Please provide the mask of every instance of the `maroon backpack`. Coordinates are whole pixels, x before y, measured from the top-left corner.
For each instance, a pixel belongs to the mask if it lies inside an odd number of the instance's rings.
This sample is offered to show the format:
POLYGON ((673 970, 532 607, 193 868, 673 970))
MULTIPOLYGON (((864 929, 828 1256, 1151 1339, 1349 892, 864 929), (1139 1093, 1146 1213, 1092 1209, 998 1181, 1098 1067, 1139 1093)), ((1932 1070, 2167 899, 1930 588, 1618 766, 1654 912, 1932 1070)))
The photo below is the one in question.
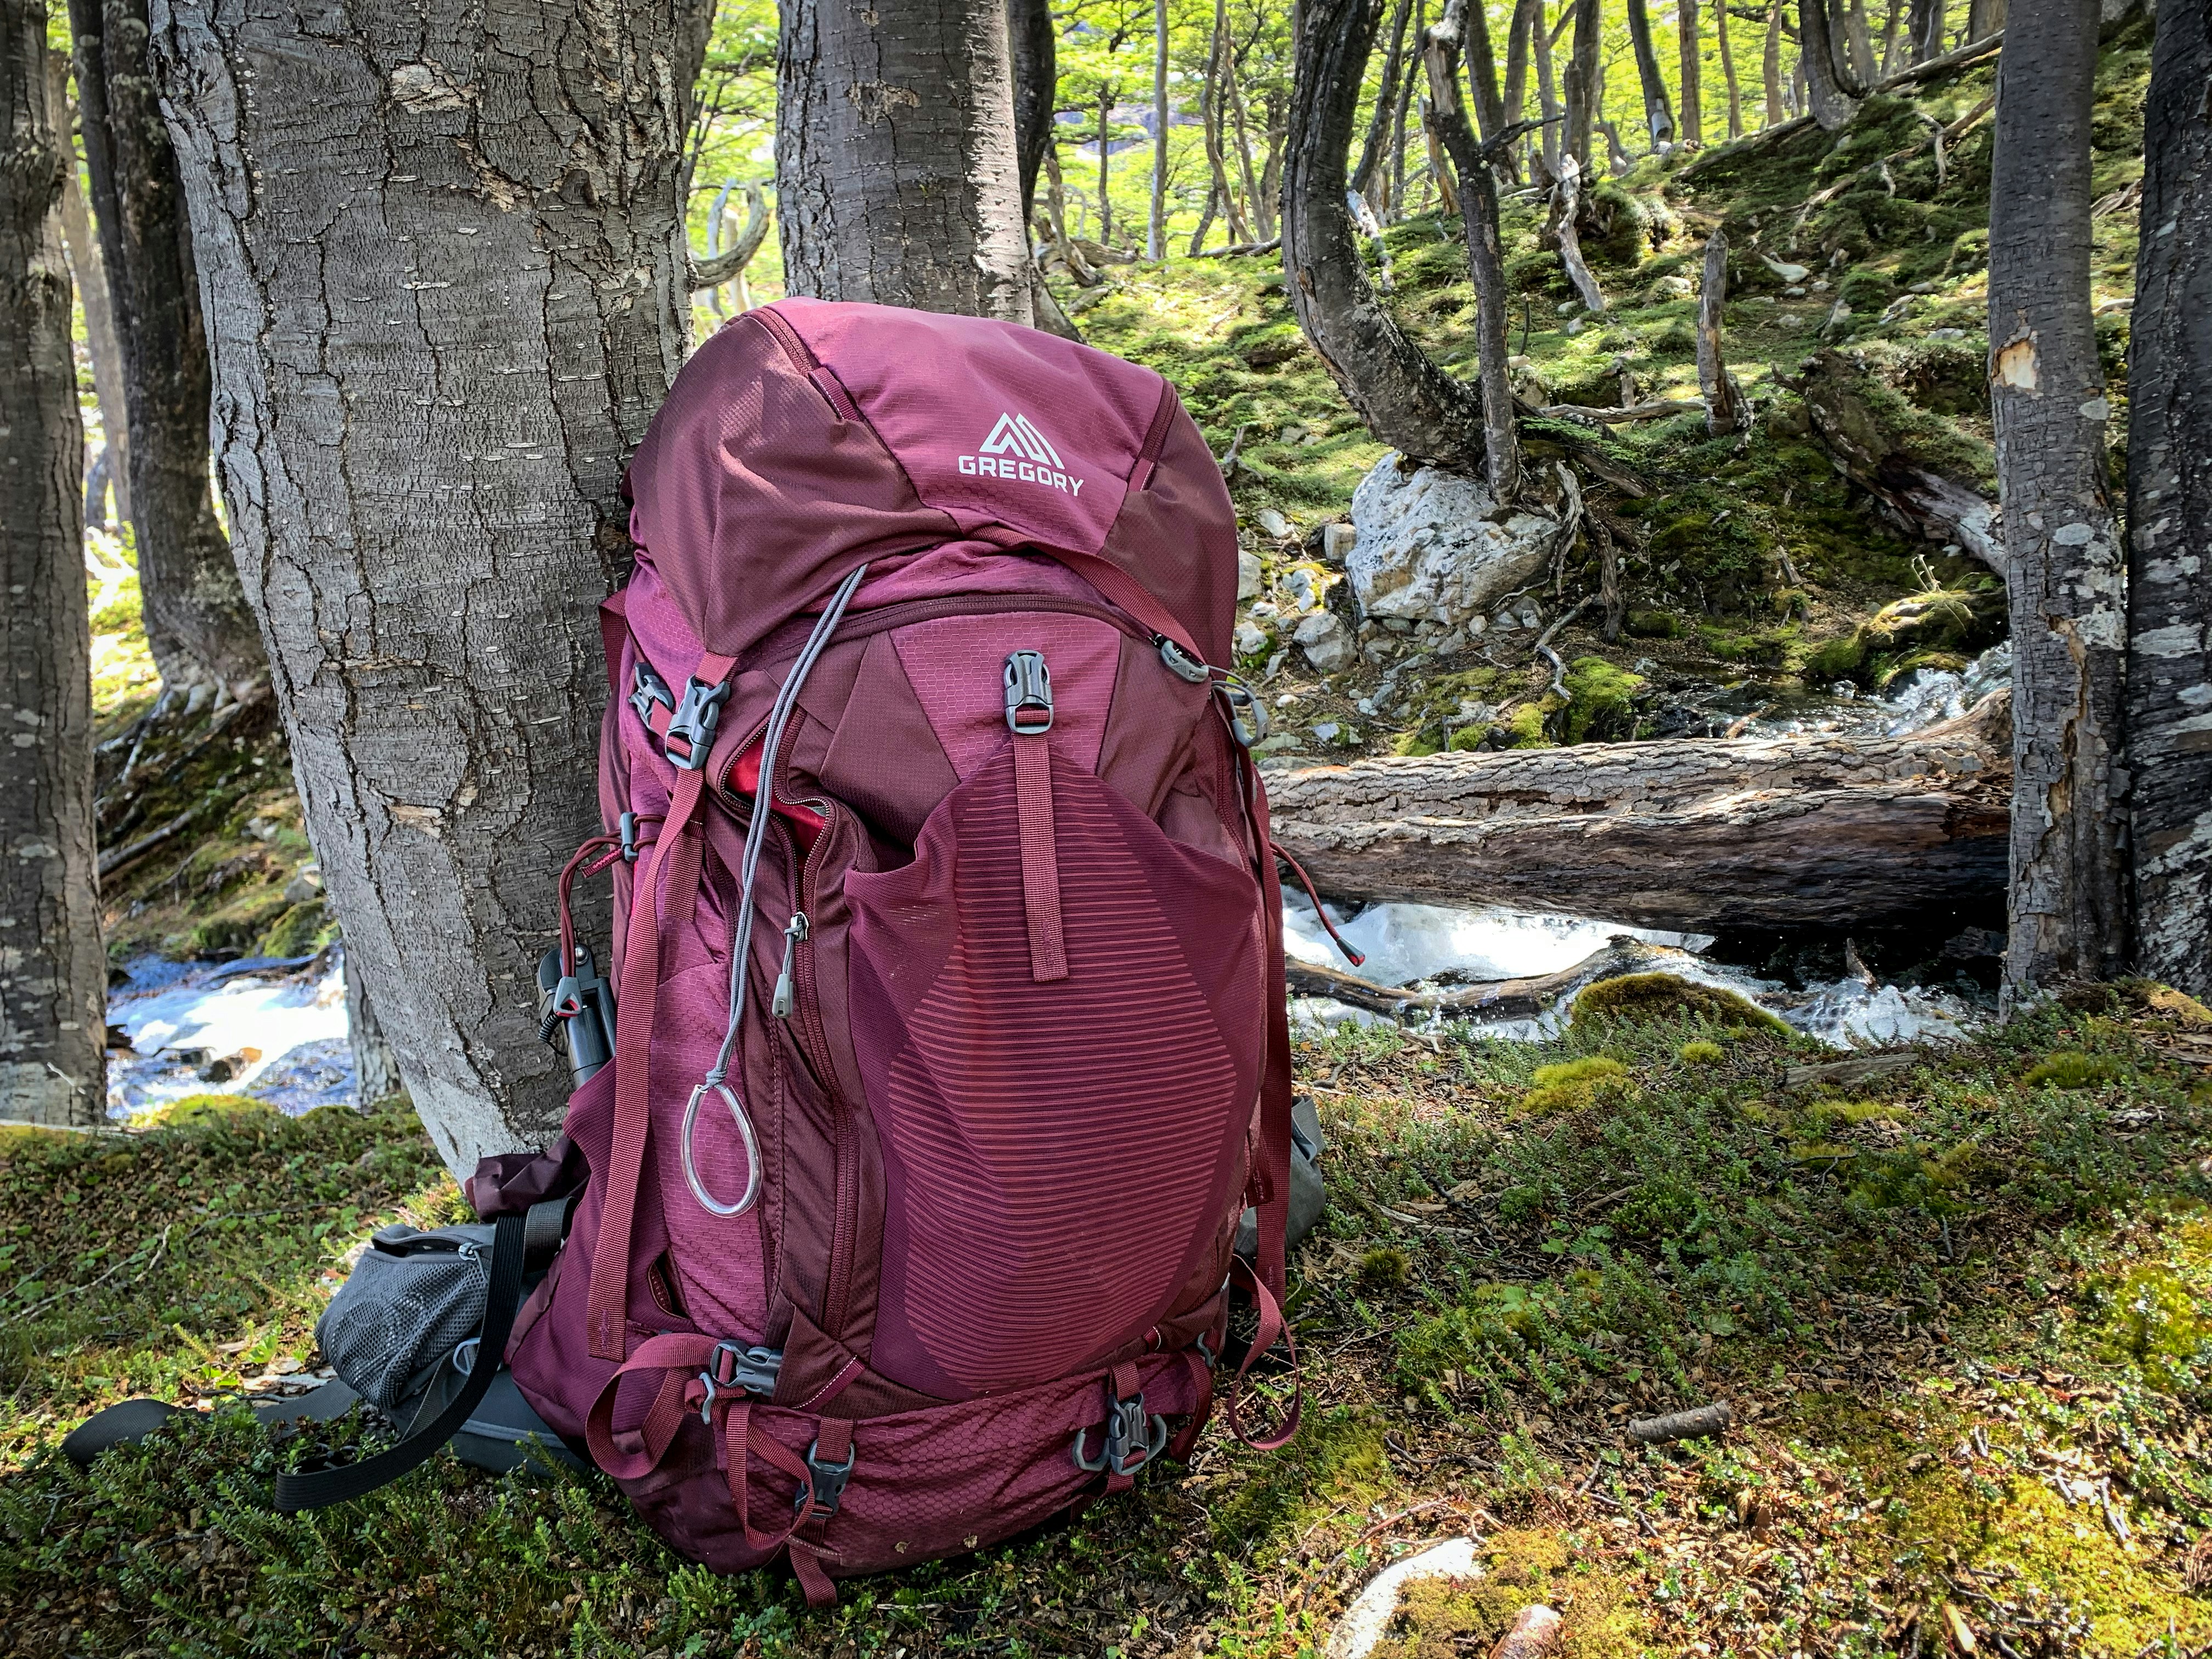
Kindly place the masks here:
MULTIPOLYGON (((605 835, 570 869, 611 868, 617 887, 613 1060, 580 1089, 551 1152, 488 1160, 470 1190, 488 1218, 581 1187, 564 1248, 515 1318, 507 1350, 516 1382, 547 1422, 607 1471, 672 1547, 721 1571, 752 1569, 786 1550, 811 1601, 828 1600, 832 1579, 964 1552, 1020 1531, 1189 1447, 1209 1413, 1235 1271, 1260 1316, 1244 1366, 1279 1340, 1291 1117, 1279 894, 1261 782, 1244 748, 1250 700, 1225 674, 1237 581, 1235 516, 1212 454, 1170 386, 1153 372, 1025 327, 872 306, 789 300, 733 319, 685 365, 630 468, 636 573, 603 612, 611 696, 600 749, 605 835), (1231 1255, 1245 1208, 1259 1212, 1255 1261, 1231 1255)), ((558 1019, 593 1006, 565 907, 558 1019)))

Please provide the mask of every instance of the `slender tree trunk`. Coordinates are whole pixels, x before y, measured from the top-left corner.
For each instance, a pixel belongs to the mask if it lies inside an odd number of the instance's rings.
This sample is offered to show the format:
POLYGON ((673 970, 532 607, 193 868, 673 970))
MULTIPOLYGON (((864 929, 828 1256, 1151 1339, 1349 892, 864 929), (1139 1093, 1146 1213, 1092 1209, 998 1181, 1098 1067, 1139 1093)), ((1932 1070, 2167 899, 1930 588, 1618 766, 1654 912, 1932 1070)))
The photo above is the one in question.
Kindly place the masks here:
MULTIPOLYGON (((1228 174, 1224 149, 1224 106, 1229 74, 1228 55, 1229 46, 1225 0, 1216 0, 1215 17, 1201 98, 1203 132, 1214 199, 1221 204, 1232 245, 1252 240, 1228 174)), ((1195 253, 1203 242, 1194 238, 1192 252, 1195 253)))
POLYGON ((1434 364, 1379 303, 1366 275, 1346 201, 1346 161, 1376 21, 1368 0, 1305 0, 1299 11, 1285 163, 1283 252, 1288 295, 1304 333, 1374 435, 1407 454, 1478 474, 1484 463, 1482 412, 1478 397, 1434 364))
POLYGON ((1035 255, 1036 182, 1045 155, 1054 146, 1054 120, 1057 101, 1057 54, 1054 24, 1047 0, 1007 0, 1006 17, 1013 82, 1014 117, 1025 273, 1030 287, 1032 315, 1036 325, 1066 338, 1081 338, 1047 286, 1035 255))
POLYGON ((2023 0, 1999 61, 1990 229, 1989 323, 1992 404, 2014 658, 2014 783, 2006 994, 2014 1003, 2073 978, 2106 977, 2125 959, 2120 802, 2121 693, 2125 634, 2123 557, 2105 489, 2106 400, 2091 313, 2090 126, 2099 24, 2098 0, 2023 0))
POLYGON ((2125 696, 2136 950, 2139 972, 2212 999, 2212 586, 2203 560, 2212 538, 2212 120, 2203 94, 2212 78, 2212 20, 2203 5, 2172 4, 2160 15, 2145 118, 2146 166, 2140 222, 2146 228, 2139 258, 2129 365, 2129 651, 2125 696))
POLYGON ((1545 11, 1545 0, 1537 0, 1532 42, 1537 68, 1540 111, 1545 121, 1540 143, 1540 154, 1547 187, 1560 174, 1563 141, 1564 112, 1555 80, 1552 48, 1553 35, 1545 11))
POLYGON ((1727 366, 1723 341, 1723 313, 1726 294, 1728 242, 1723 232, 1717 228, 1709 237, 1705 252, 1698 328, 1697 359, 1701 392, 1706 402, 1708 432, 1717 436, 1736 432, 1746 423, 1742 395, 1727 366))
POLYGON ((1065 190, 1055 143, 1045 149, 1043 163, 1047 184, 1047 209, 1055 247, 1071 277, 1082 287, 1095 286, 1100 278, 1073 244, 1066 222, 1065 190))
MULTIPOLYGON (((1520 489, 1520 462, 1507 340, 1508 287, 1503 258, 1496 185, 1489 159, 1471 128, 1459 94, 1458 55, 1462 27, 1481 10, 1483 0, 1449 0, 1441 20, 1426 35, 1426 64, 1434 131, 1460 175, 1460 204, 1477 307, 1476 334, 1487 477, 1492 500, 1500 504, 1513 501, 1520 489)), ((1504 147, 1502 124, 1490 142, 1504 147)))
POLYGON ((1486 6, 1478 0, 1464 8, 1463 39, 1466 73, 1472 94, 1481 137, 1487 143, 1505 127, 1506 118, 1486 6))
POLYGON ((133 521, 149 646, 166 684, 180 688, 214 679, 238 696, 267 672, 263 643, 240 586, 238 566, 214 509, 210 476, 210 371, 198 283, 178 169, 147 58, 147 0, 70 0, 82 126, 93 200, 125 369, 133 521))
POLYGON ((1242 69, 1242 57, 1233 57, 1225 70, 1224 80, 1229 107, 1232 115, 1240 178, 1247 215, 1260 240, 1267 240, 1274 235, 1273 208, 1261 191, 1255 172, 1247 108, 1239 84, 1242 69))
POLYGON ((1260 197, 1265 208, 1261 221, 1266 240, 1278 235, 1280 227, 1283 166, 1288 131, 1288 100, 1272 90, 1267 96, 1265 107, 1267 120, 1267 155, 1260 181, 1260 197))
POLYGON ((1592 142, 1596 109, 1602 19, 1600 0, 1571 0, 1575 31, 1565 78, 1565 152, 1576 161, 1584 180, 1592 177, 1592 142))
MULTIPOLYGON (((680 181, 688 92, 657 67, 676 58, 679 11, 669 0, 553 0, 489 32, 482 15, 414 0, 357 6, 343 31, 248 0, 160 1, 154 31, 200 252, 222 415, 220 458, 240 564, 263 619, 301 795, 335 909, 417 1109, 450 1166, 465 1172, 483 1153, 540 1143, 558 1127, 568 1073, 537 1035, 535 964, 556 936, 555 878, 572 848, 598 827, 596 738, 606 686, 592 600, 616 583, 629 559, 621 471, 683 359, 688 307, 680 181)), ((781 208, 808 226, 786 246, 835 254, 817 209, 787 188, 781 208)), ((1018 207, 1009 137, 1004 173, 1008 227, 1018 207)), ((587 938, 605 927, 604 904, 580 918, 587 938)), ((864 180, 852 200, 894 204, 864 180)))
POLYGON ((1627 0, 1626 17, 1643 97, 1649 142, 1655 147, 1674 142, 1675 124, 1666 83, 1662 74, 1649 16, 1647 0, 1627 0))
POLYGON ((63 109, 49 104, 45 0, 0 0, 0 578, 9 599, 0 608, 0 722, 10 735, 0 750, 0 1117, 66 1125, 103 1120, 106 971, 96 890, 88 638, 82 540, 83 440, 71 343, 72 300, 58 210, 65 178, 74 170, 63 109))
POLYGON ((1888 0, 1881 45, 1878 54, 1881 76, 1886 76, 1905 67, 1899 57, 1900 31, 1905 0, 1888 0))
POLYGON ((1967 32, 1968 42, 1982 40, 2007 25, 2008 0, 1971 0, 1967 32))
POLYGON ((1729 30, 1729 15, 1726 0, 1716 0, 1715 18, 1720 58, 1727 92, 1729 134, 1731 140, 1743 137, 1741 88, 1734 60, 1729 30))
POLYGON ((1880 72, 1875 54, 1864 0, 1841 0, 1844 38, 1848 44, 1850 64, 1861 88, 1869 87, 1879 77, 1880 72))
POLYGON ((1097 134, 1100 226, 1099 244, 1110 248, 1112 224, 1109 187, 1110 120, 1115 93, 1111 87, 1103 87, 1100 94, 1097 134))
POLYGON ((1764 107, 1761 123, 1762 129, 1774 125, 1785 118, 1781 68, 1784 9, 1784 0, 1771 0, 1765 40, 1762 64, 1764 107))
POLYGON ((1165 203, 1171 106, 1168 95, 1169 33, 1167 0, 1155 0, 1153 83, 1154 138, 1147 250, 1149 258, 1157 262, 1165 258, 1165 203))
POLYGON ((1004 0, 966 0, 940 7, 851 7, 830 0, 789 0, 781 9, 775 150, 781 237, 787 292, 1031 322, 1033 314, 1004 0))
POLYGON ((1856 108, 1863 88, 1850 65, 1842 33, 1833 27, 1829 0, 1799 0, 1799 28, 1808 99, 1816 122, 1825 130, 1834 131, 1847 123, 1856 108))
POLYGON ((1416 0, 1413 36, 1402 70, 1402 77, 1394 104, 1389 131, 1388 155, 1389 185, 1383 208, 1383 222, 1392 222, 1404 216, 1406 191, 1406 128, 1415 83, 1422 75, 1417 45, 1425 26, 1425 0, 1416 0))
POLYGON ((1917 64, 1941 54, 1946 49, 1947 39, 1945 0, 1911 0, 1908 28, 1909 62, 1917 64))
POLYGON ((1692 149, 1703 146, 1702 108, 1702 26, 1698 0, 1678 0, 1679 63, 1680 82, 1680 118, 1683 142, 1692 149))
MULTIPOLYGON (((60 208, 65 249, 85 319, 87 341, 104 433, 103 449, 119 516, 127 520, 131 514, 128 482, 128 428, 125 370, 97 237, 79 180, 72 133, 75 123, 68 95, 70 55, 56 48, 48 53, 48 107, 58 121, 58 145, 65 164, 60 208)), ((86 518, 105 526, 105 509, 98 490, 88 488, 86 518)))
MULTIPOLYGON (((1532 30, 1540 26, 1540 0, 1516 0, 1509 34, 1504 77, 1504 109, 1506 125, 1516 126, 1525 118, 1532 30)), ((1521 179, 1521 157, 1528 140, 1516 140, 1506 152, 1512 160, 1514 182, 1521 179)))
POLYGON ((1378 169, 1383 166, 1392 112, 1404 67, 1405 36, 1412 15, 1413 0, 1399 0, 1393 15, 1391 36, 1368 129, 1351 182, 1351 188, 1371 200, 1378 169))

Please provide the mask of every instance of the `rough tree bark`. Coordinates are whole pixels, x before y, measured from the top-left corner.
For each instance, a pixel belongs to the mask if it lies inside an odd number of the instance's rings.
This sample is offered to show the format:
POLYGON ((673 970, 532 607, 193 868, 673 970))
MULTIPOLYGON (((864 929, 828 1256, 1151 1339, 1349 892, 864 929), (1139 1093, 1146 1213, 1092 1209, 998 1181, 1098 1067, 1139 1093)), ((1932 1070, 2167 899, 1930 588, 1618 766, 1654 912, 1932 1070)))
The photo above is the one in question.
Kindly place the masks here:
MULTIPOLYGON (((64 161, 61 215, 66 253, 85 319, 87 340, 104 432, 105 475, 112 484, 118 516, 127 520, 131 512, 128 485, 128 427, 125 369, 97 237, 78 178, 72 135, 75 125, 68 95, 70 55, 56 48, 48 53, 48 108, 56 123, 56 143, 64 161)), ((88 483, 86 518, 103 526, 106 522, 100 491, 88 483)))
POLYGON ((1874 49, 1864 0, 1839 0, 1841 13, 1841 31, 1857 82, 1863 87, 1871 86, 1879 77, 1881 71, 1874 49))
MULTIPOLYGON (((670 0, 560 1, 495 20, 418 0, 356 7, 344 31, 246 0, 159 1, 153 39, 189 196, 216 372, 220 460, 240 562, 272 645, 272 669, 309 830, 343 932, 418 1111, 450 1166, 465 1172, 483 1152, 538 1144, 558 1127, 567 1069, 537 1037, 535 963, 555 937, 556 875, 596 820, 596 732, 606 687, 592 601, 615 584, 629 556, 620 471, 683 359, 688 307, 680 185, 686 93, 675 78, 680 11, 670 0)), ((580 918, 587 936, 605 927, 604 902, 580 918)))
POLYGON ((1702 27, 1698 0, 1678 0, 1678 30, 1680 130, 1683 143, 1694 149, 1703 145, 1702 103, 1702 27))
POLYGON ((1763 108, 1761 130, 1776 125, 1786 118, 1782 87, 1781 65, 1784 14, 1783 0, 1772 0, 1765 38, 1762 64, 1763 108))
POLYGON ((1369 760, 1270 776, 1273 834, 1327 895, 1347 899, 1502 904, 1672 928, 1845 927, 1961 913, 1991 915, 2002 902, 2005 872, 2004 699, 2000 693, 1958 721, 1907 738, 1875 739, 1680 740, 1369 760))
POLYGON ((124 361, 131 453, 132 516, 149 647, 167 686, 181 690, 213 679, 239 696, 267 672, 263 642, 240 586, 238 567, 214 509, 210 476, 210 370, 182 188, 147 54, 147 0, 70 0, 81 123, 94 206, 124 361))
POLYGON ((404 1087, 396 1058, 351 953, 344 955, 343 978, 348 1018, 349 1044, 354 1063, 356 1101, 364 1108, 402 1092, 404 1087))
POLYGON ((1553 33, 1545 13, 1544 0, 1538 0, 1532 41, 1537 70, 1540 111, 1544 120, 1540 150, 1545 177, 1540 182, 1548 186, 1560 171, 1564 112, 1555 82, 1552 50, 1553 33))
POLYGON ((1482 411, 1476 394, 1440 369, 1382 307, 1364 271, 1355 229, 1346 206, 1346 160, 1376 19, 1367 0, 1310 0, 1300 8, 1285 164, 1283 252, 1287 290, 1302 329, 1356 410, 1376 437, 1410 455, 1478 475, 1484 460, 1482 411))
POLYGON ((2126 709, 2133 910, 2137 969, 2203 997, 2212 997, 2212 586, 2203 561, 2212 537, 2212 118, 2203 98, 2212 77, 2212 20, 2203 5, 2174 4, 2160 11, 2146 112, 2142 246, 2130 348, 2129 521, 2130 529, 2126 709))
POLYGON ((1717 228, 1709 238, 1705 252, 1698 325, 1697 361, 1702 395, 1706 401, 1708 432, 1716 435, 1735 433, 1747 422, 1743 397, 1727 365, 1723 343, 1723 313, 1726 293, 1728 245, 1723 231, 1717 228))
POLYGON ((1460 176, 1461 210, 1477 308, 1478 380, 1485 430, 1486 476, 1492 501, 1504 505, 1515 500, 1520 489, 1520 466, 1507 332, 1510 299, 1502 252, 1498 199, 1492 161, 1511 142, 1511 130, 1501 126, 1486 145, 1478 143, 1459 95, 1458 55, 1461 29, 1468 18, 1481 12, 1482 0, 1449 0, 1441 21, 1426 33, 1426 65, 1435 132, 1460 176))
POLYGON ((1393 15, 1391 36, 1365 137, 1351 181, 1351 187, 1364 197, 1371 197, 1376 171, 1383 163, 1396 91, 1402 76, 1407 31, 1412 15, 1413 0, 1399 0, 1393 15))
POLYGON ((1673 142, 1675 127, 1668 92, 1660 68, 1649 17, 1647 0, 1627 0, 1626 16, 1643 98, 1649 141, 1655 146, 1673 142))
POLYGON ((1462 27, 1465 74, 1473 95, 1480 135, 1486 143, 1495 138, 1505 125, 1506 118, 1486 4, 1477 3, 1464 8, 1464 21, 1462 27))
POLYGON ((2091 118, 2099 22, 2098 0, 2022 0, 1999 61, 1989 246, 1990 375, 2014 659, 2015 750, 2010 915, 2005 988, 2008 1001, 2031 998, 2069 979, 2107 976, 2126 959, 2120 770, 2122 671, 2126 641, 2123 557, 2104 483, 2107 404, 2091 312, 2091 118))
POLYGON ((1165 203, 1169 146, 1172 110, 1168 91, 1169 50, 1169 26, 1167 0, 1155 0, 1154 15, 1153 109, 1153 155, 1147 242, 1148 258, 1157 262, 1165 258, 1165 203))
POLYGON ((848 6, 834 0, 790 0, 781 8, 775 149, 780 230, 787 292, 1032 322, 1033 308, 1013 109, 1012 70, 1003 0, 961 0, 940 6, 848 6))
POLYGON ((66 1124, 95 1124, 105 1117, 104 1061, 106 973, 96 891, 88 605, 82 554, 82 434, 71 344, 71 293, 58 208, 71 157, 58 139, 60 112, 49 109, 45 0, 0 0, 0 580, 9 598, 0 611, 0 722, 11 736, 0 749, 0 1118, 66 1124))
MULTIPOLYGON (((1506 125, 1516 125, 1525 118, 1532 32, 1541 26, 1541 0, 1516 0, 1509 32, 1504 75, 1504 113, 1506 125)), ((1515 179, 1520 179, 1519 157, 1523 141, 1516 141, 1510 153, 1515 157, 1515 179)))
POLYGON ((1811 112, 1820 127, 1832 131, 1849 122, 1863 94, 1863 88, 1852 67, 1841 29, 1836 27, 1830 9, 1831 0, 1799 0, 1799 22, 1802 62, 1811 112))

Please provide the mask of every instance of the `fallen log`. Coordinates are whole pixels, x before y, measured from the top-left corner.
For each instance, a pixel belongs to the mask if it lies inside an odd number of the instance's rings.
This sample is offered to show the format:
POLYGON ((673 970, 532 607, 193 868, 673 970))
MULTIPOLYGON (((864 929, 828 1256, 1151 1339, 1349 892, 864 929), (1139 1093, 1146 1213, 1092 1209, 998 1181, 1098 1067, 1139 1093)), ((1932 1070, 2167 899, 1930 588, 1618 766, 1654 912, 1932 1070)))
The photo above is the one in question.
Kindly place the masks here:
POLYGON ((1905 738, 1677 740, 1376 759, 1270 775, 1273 834, 1328 896, 1346 900, 1496 904, 1683 930, 1897 925, 1946 913, 1981 912, 2002 899, 2005 879, 2010 759, 2008 696, 1998 692, 1960 719, 1905 738))
POLYGON ((1382 985, 1332 966, 1286 958, 1286 981, 1293 994, 1327 997, 1372 1012, 1396 1017, 1416 1012, 1442 1013, 1460 1018, 1503 1020, 1535 1018, 1585 986, 1602 979, 1661 969, 1690 959, 1690 953, 1620 936, 1568 968, 1547 974, 1472 983, 1433 990, 1413 990, 1382 985))

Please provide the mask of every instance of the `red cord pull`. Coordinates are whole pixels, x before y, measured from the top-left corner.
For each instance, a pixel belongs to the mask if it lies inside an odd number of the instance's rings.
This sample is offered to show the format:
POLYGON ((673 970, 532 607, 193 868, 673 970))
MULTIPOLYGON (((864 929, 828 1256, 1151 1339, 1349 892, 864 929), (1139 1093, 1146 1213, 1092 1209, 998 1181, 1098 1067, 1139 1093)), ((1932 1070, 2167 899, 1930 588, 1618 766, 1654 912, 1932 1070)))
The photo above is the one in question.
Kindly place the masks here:
POLYGON ((1354 949, 1343 939, 1328 916, 1311 878, 1297 860, 1271 839, 1268 844, 1275 857, 1290 867, 1314 905, 1316 912, 1329 938, 1351 964, 1355 967, 1364 966, 1364 956, 1354 949))

